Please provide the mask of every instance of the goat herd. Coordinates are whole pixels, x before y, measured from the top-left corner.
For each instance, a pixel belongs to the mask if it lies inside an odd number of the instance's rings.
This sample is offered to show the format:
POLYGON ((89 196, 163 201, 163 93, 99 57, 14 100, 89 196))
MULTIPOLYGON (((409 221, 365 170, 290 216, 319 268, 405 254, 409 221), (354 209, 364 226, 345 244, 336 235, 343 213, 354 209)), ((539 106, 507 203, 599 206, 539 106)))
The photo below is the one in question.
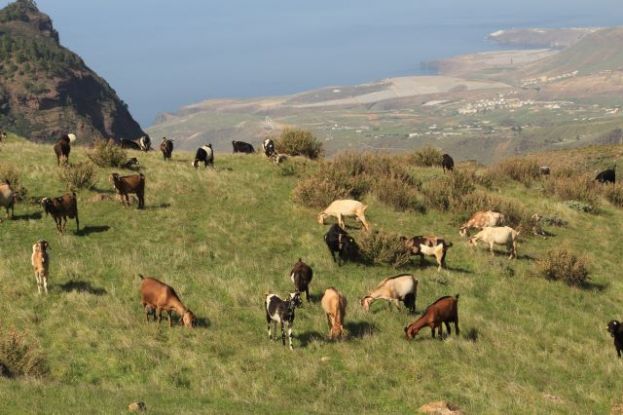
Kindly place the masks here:
MULTIPOLYGON (((339 267, 343 262, 358 260, 359 248, 355 240, 345 229, 344 218, 351 217, 360 223, 366 232, 371 228, 365 217, 367 206, 357 200, 336 200, 318 215, 318 222, 324 225, 326 217, 334 217, 337 222, 330 227, 323 237, 332 259, 339 267)), ((277 323, 281 325, 282 342, 285 347, 287 333, 289 348, 292 349, 292 328, 295 317, 295 309, 302 305, 301 293, 305 292, 307 301, 310 302, 309 287, 313 277, 313 269, 299 258, 292 268, 290 277, 295 289, 285 300, 272 293, 265 296, 265 308, 269 339, 275 335, 277 323)), ((172 311, 179 316, 181 325, 191 328, 196 324, 196 317, 182 302, 173 288, 155 278, 145 277, 139 274, 141 302, 148 322, 150 315, 160 323, 162 310, 167 312, 170 327, 172 323, 172 311)), ((469 236, 469 231, 473 229, 481 230, 469 239, 470 246, 475 247, 479 241, 488 245, 492 255, 494 245, 505 245, 511 259, 517 257, 517 239, 519 232, 504 224, 506 219, 502 213, 491 211, 481 211, 476 213, 458 229, 461 236, 469 236)), ((363 309, 367 311, 375 300, 386 300, 400 309, 400 302, 414 314, 416 301, 418 281, 412 274, 402 274, 383 279, 374 290, 359 300, 363 309)), ((403 329, 407 338, 412 339, 423 327, 430 327, 434 339, 436 329, 441 339, 444 326, 451 335, 450 322, 455 324, 455 333, 459 335, 458 300, 459 294, 440 298, 427 307, 419 318, 403 329)), ((326 288, 321 301, 321 306, 326 315, 331 339, 343 338, 347 299, 335 287, 326 288)), ((439 271, 444 267, 447 253, 452 244, 437 236, 415 236, 411 238, 401 237, 402 242, 410 255, 435 256, 439 271)), ((76 219, 76 227, 79 232, 78 205, 75 193, 67 193, 58 197, 41 199, 41 205, 45 212, 53 217, 59 232, 64 232, 67 218, 76 219)), ((113 172, 109 179, 123 202, 129 204, 129 194, 135 194, 138 199, 138 209, 144 208, 145 178, 143 174, 123 176, 113 172)), ((47 241, 39 240, 33 245, 31 261, 35 274, 39 294, 48 292, 49 258, 47 241)), ((67 134, 57 141, 54 148, 58 164, 67 163, 72 144, 76 139, 75 134, 67 134)), ((0 206, 4 206, 8 217, 13 212, 16 195, 8 182, 0 185, 0 206)), ((210 143, 197 149, 192 165, 197 168, 199 163, 204 163, 204 167, 213 166, 215 154, 210 143)), ((608 325, 608 330, 615 339, 615 347, 620 358, 623 347, 623 325, 614 319, 608 325)), ((121 139, 121 147, 135 150, 151 151, 151 141, 147 135, 136 141, 121 139)), ((267 138, 262 144, 262 149, 266 156, 278 164, 287 156, 276 152, 274 142, 267 138)), ((173 151, 173 141, 163 137, 160 147, 164 160, 170 159, 173 151)), ((251 144, 239 141, 232 141, 233 152, 254 153, 255 149, 251 144)), ((599 174, 595 180, 607 182, 615 182, 614 169, 609 169, 599 174)), ((442 165, 444 171, 453 169, 455 163, 449 155, 443 154, 442 165)), ((543 175, 549 173, 549 167, 541 167, 543 175)))

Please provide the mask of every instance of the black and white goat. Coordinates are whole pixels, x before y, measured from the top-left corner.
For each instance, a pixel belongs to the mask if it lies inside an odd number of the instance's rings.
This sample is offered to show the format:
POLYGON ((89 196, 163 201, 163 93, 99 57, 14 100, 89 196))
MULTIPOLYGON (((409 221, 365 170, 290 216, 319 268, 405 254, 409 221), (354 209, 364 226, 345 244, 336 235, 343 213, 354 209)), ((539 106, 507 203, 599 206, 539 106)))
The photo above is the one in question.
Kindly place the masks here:
POLYGON ((211 143, 201 147, 196 150, 195 158, 192 164, 196 169, 201 161, 203 162, 205 168, 209 165, 213 167, 214 159, 214 154, 211 143))
POLYGON ((289 298, 285 300, 280 299, 276 294, 268 294, 266 297, 266 317, 269 339, 273 340, 273 334, 277 329, 277 323, 281 323, 282 341, 283 345, 286 345, 285 340, 286 336, 285 332, 287 329, 290 350, 292 350, 292 328, 295 317, 295 308, 302 306, 302 301, 299 292, 289 293, 289 298), (274 328, 271 332, 271 324, 274 328))
POLYGON ((263 142, 262 144, 262 148, 267 158, 268 157, 269 158, 276 154, 274 141, 270 138, 266 138, 263 142))
POLYGON ((614 339, 614 344, 618 357, 621 358, 621 352, 623 349, 623 326, 620 321, 615 320, 611 320, 606 327, 608 331, 614 339))

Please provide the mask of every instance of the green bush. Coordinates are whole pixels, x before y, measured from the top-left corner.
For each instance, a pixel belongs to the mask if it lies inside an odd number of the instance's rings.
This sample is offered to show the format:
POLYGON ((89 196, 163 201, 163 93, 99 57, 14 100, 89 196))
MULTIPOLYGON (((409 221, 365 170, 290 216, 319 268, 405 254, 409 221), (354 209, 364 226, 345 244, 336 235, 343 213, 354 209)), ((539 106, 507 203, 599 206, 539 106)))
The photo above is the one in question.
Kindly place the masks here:
POLYGON ((399 235, 376 229, 368 232, 363 232, 357 240, 360 250, 361 257, 364 263, 371 264, 386 264, 395 267, 405 266, 410 260, 410 254, 399 235))
POLYGON ((42 353, 37 346, 29 342, 24 335, 14 330, 6 330, 0 329, 0 362, 8 371, 8 376, 13 377, 27 376, 30 377, 44 377, 48 372, 48 368, 42 353))
POLYGON ((380 201, 398 211, 411 211, 425 213, 426 208, 422 202, 421 202, 415 187, 397 178, 382 178, 376 182, 374 192, 380 201))
POLYGON ((93 148, 87 155, 93 163, 100 167, 118 167, 127 161, 127 152, 111 140, 97 139, 94 144, 93 148))
POLYGON ((323 148, 322 144, 311 132, 300 129, 292 129, 288 128, 281 133, 280 137, 275 140, 275 147, 278 152, 294 156, 303 156, 312 159, 319 159, 323 154, 323 148))
POLYGON ((425 203, 432 208, 443 211, 460 209, 463 198, 475 191, 476 188, 472 179, 469 175, 457 170, 453 174, 449 174, 439 177, 434 180, 430 180, 422 186, 422 193, 426 196, 425 203))
POLYGON ((439 149, 429 146, 416 150, 409 158, 410 162, 414 163, 416 165, 422 167, 426 167, 441 166, 442 158, 442 153, 439 149))
POLYGON ((565 249, 556 249, 547 252, 545 257, 537 261, 536 265, 540 275, 549 280, 563 281, 569 285, 581 287, 586 285, 589 279, 588 262, 586 258, 577 256, 565 249))
POLYGON ((577 176, 573 177, 553 177, 544 182, 544 191, 549 194, 553 194, 563 201, 579 201, 592 206, 593 209, 599 206, 599 189, 594 180, 587 176, 577 176))
POLYGON ((530 186, 532 182, 540 177, 540 166, 535 160, 523 159, 508 159, 497 164, 492 167, 492 173, 497 177, 507 177, 512 180, 520 182, 527 186, 530 186))
POLYGON ((92 188, 94 184, 93 180, 95 175, 94 167, 91 163, 85 162, 77 162, 79 163, 63 166, 59 172, 59 177, 65 184, 67 190, 88 189, 92 188))

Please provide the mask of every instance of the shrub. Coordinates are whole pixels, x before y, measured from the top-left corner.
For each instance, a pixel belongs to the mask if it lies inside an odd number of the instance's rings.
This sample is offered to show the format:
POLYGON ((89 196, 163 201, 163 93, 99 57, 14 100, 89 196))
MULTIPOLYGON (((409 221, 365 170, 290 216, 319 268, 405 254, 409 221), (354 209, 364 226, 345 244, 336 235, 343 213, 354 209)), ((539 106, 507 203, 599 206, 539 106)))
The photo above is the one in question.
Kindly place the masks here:
POLYGON ((323 153, 323 148, 322 144, 311 132, 300 129, 285 129, 281 134, 279 138, 275 140, 275 146, 278 152, 294 156, 304 156, 311 159, 317 159, 321 157, 323 153))
POLYGON ((13 190, 13 191, 17 193, 17 200, 24 200, 26 197, 28 192, 26 188, 21 185, 20 178, 20 173, 14 166, 10 165, 0 165, 0 183, 8 182, 13 190))
POLYGON ((520 182, 527 186, 528 186, 536 179, 540 178, 540 166, 535 160, 523 159, 509 159, 501 162, 492 167, 492 170, 495 176, 500 177, 507 177, 512 180, 520 182))
POLYGON ((413 211, 423 213, 425 214, 426 208, 419 198, 415 188, 402 180, 394 178, 382 178, 376 182, 374 191, 379 200, 385 204, 392 207, 398 211, 413 211))
POLYGON ((411 162, 418 166, 424 167, 441 166, 442 158, 442 154, 440 150, 431 146, 427 146, 416 151, 409 158, 410 162, 411 162))
POLYGON ((544 182, 544 189, 546 193, 554 194, 560 199, 566 201, 579 201, 590 205, 594 208, 598 207, 599 201, 599 190, 594 181, 587 176, 577 176, 575 177, 560 177, 552 178, 544 182))
POLYGON ((473 192, 475 188, 473 181, 469 176, 459 171, 456 171, 452 174, 448 174, 433 180, 426 182, 422 187, 422 192, 426 197, 426 202, 429 207, 444 211, 452 209, 460 209, 462 199, 473 192))
POLYGON ((565 202, 565 205, 570 208, 577 211, 585 213, 593 213, 595 212, 595 208, 591 205, 583 202, 574 200, 570 200, 565 202))
POLYGON ((0 363, 9 371, 8 375, 12 377, 24 376, 35 377, 42 377, 48 373, 47 365, 41 352, 37 346, 27 341, 24 335, 14 330, 5 331, 0 329, 0 363))
POLYGON ((362 259, 364 263, 371 264, 387 264, 395 267, 399 267, 407 264, 410 260, 410 255, 399 235, 378 230, 373 230, 369 232, 363 232, 357 242, 359 246, 362 259))
POLYGON ((127 160, 127 152, 111 140, 99 139, 95 141, 93 148, 87 155, 93 163, 100 167, 118 167, 127 160))
POLYGON ((92 164, 87 162, 78 162, 78 163, 65 166, 59 171, 59 178, 65 183, 67 190, 73 190, 85 188, 87 189, 92 188, 94 184, 93 181, 95 172, 92 164))
POLYGON ((615 207, 623 208, 623 184, 618 183, 613 186, 608 184, 604 186, 605 190, 604 191, 606 197, 615 207))
POLYGON ((581 287, 586 285, 589 279, 588 262, 586 258, 577 256, 565 249, 556 249, 547 252, 545 257, 537 261, 536 265, 539 273, 545 278, 549 280, 561 280, 571 286, 576 286, 581 287))

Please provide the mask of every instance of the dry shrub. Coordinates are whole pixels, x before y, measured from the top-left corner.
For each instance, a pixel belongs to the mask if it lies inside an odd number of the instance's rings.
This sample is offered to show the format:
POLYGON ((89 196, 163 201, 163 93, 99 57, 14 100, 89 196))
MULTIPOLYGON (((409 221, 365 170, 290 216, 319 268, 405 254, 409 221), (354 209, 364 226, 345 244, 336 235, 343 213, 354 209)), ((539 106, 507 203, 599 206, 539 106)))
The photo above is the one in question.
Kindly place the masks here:
POLYGON ((398 234, 391 233, 376 229, 369 232, 363 232, 357 242, 359 246, 362 262, 369 264, 387 264, 396 267, 404 266, 410 261, 410 254, 403 242, 398 234))
POLYGON ((8 376, 13 377, 25 376, 32 377, 44 377, 48 372, 48 368, 42 353, 37 345, 27 340, 25 335, 14 330, 0 330, 0 363, 9 371, 8 376))
POLYGON ((409 156, 409 161, 417 166, 426 167, 441 166, 442 158, 442 153, 439 149, 429 146, 427 146, 416 151, 409 156))
POLYGON ((623 208, 623 184, 618 183, 614 185, 608 184, 603 185, 604 189, 604 193, 607 199, 616 207, 623 208))
POLYGON ((599 188, 593 180, 587 176, 577 176, 573 177, 560 177, 552 178, 544 182, 544 189, 546 193, 552 194, 556 195, 559 199, 566 201, 579 201, 590 205, 594 208, 598 207, 599 203, 599 188))
POLYGON ((89 189, 93 187, 94 183, 93 181, 95 173, 93 164, 88 162, 78 162, 78 163, 67 165, 61 168, 59 172, 59 178, 65 183, 67 190, 75 190, 84 188, 89 189))
POLYGON ((422 213, 426 213, 426 206, 421 202, 415 187, 397 178, 383 178, 376 181, 374 192, 380 201, 398 211, 412 211, 422 213))
POLYGON ((465 218, 471 216, 474 212, 492 210, 504 214, 506 220, 505 224, 516 229, 520 227, 532 230, 539 225, 533 218, 529 210, 522 204, 513 199, 508 199, 495 195, 491 195, 479 190, 478 190, 461 198, 456 210, 464 213, 465 218))
POLYGON ((422 187, 422 192, 426 197, 425 202, 428 207, 444 211, 460 208, 461 200, 466 196, 474 192, 476 188, 472 178, 470 175, 457 170, 450 174, 445 175, 434 180, 427 181, 422 187))
POLYGON ((310 131, 299 129, 288 128, 283 130, 279 138, 275 139, 275 145, 277 152, 294 156, 303 156, 312 159, 319 159, 323 154, 323 145, 310 131))
POLYGON ((507 177, 512 180, 520 182, 527 186, 530 186, 532 182, 540 177, 540 166, 535 160, 515 158, 517 159, 511 159, 505 160, 495 165, 491 169, 493 174, 498 177, 507 177))
POLYGON ((119 146, 114 143, 113 140, 107 140, 99 139, 94 142, 93 148, 87 155, 94 164, 100 167, 120 167, 127 159, 127 152, 119 146))
POLYGON ((561 280, 571 286, 581 287, 586 285, 589 279, 588 264, 588 260, 584 257, 579 257, 565 249, 556 249, 547 252, 545 257, 537 261, 536 266, 540 275, 549 280, 561 280))

